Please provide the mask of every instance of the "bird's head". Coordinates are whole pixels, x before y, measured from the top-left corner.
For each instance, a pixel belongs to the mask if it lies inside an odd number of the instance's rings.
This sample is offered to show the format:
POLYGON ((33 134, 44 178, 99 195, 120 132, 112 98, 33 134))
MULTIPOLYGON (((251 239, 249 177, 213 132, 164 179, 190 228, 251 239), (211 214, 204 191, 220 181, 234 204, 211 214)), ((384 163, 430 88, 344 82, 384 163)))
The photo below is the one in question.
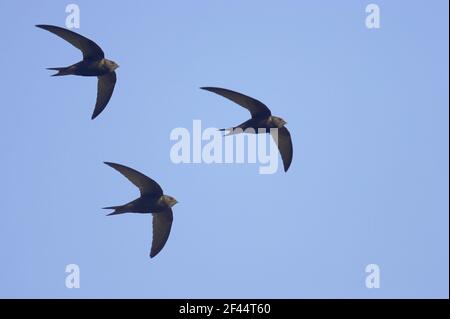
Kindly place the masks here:
POLYGON ((286 124, 288 123, 283 119, 279 117, 275 116, 271 116, 271 120, 275 127, 276 126, 277 128, 281 128, 286 124))
POLYGON ((167 195, 163 195, 164 201, 169 207, 173 207, 174 205, 178 203, 178 202, 174 197, 167 195))
POLYGON ((119 66, 117 63, 111 60, 106 60, 105 58, 105 64, 107 65, 108 69, 112 71, 116 70, 119 66))

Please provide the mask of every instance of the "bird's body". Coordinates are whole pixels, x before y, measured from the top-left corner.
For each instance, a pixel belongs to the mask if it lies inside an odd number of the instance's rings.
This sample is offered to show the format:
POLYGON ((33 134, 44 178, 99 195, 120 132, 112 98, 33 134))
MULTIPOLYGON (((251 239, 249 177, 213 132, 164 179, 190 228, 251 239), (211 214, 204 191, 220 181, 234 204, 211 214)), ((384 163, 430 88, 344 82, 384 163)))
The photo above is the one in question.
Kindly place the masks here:
POLYGON ((218 94, 240 105, 248 110, 251 114, 251 119, 248 120, 234 127, 226 129, 221 129, 221 131, 227 131, 228 135, 244 133, 257 134, 270 133, 278 147, 283 161, 284 169, 286 171, 288 170, 292 161, 293 153, 292 141, 289 131, 285 126, 286 122, 282 118, 272 115, 270 109, 263 103, 255 99, 240 93, 226 89, 214 87, 202 87, 202 89, 218 94))
POLYGON ((91 118, 93 119, 99 115, 104 109, 108 103, 113 93, 116 81, 116 75, 115 70, 119 67, 118 64, 105 58, 103 50, 93 41, 74 32, 60 27, 49 25, 36 25, 38 27, 53 33, 67 41, 83 52, 83 60, 79 62, 66 67, 55 67, 47 69, 58 71, 54 76, 63 76, 68 75, 87 76, 89 77, 94 76, 98 77, 98 81, 97 98, 95 108, 91 118))
POLYGON ((53 76, 67 75, 88 76, 102 76, 112 72, 115 70, 115 66, 114 66, 112 61, 106 59, 96 60, 98 61, 83 60, 68 67, 54 68, 47 68, 51 70, 56 70, 61 71, 53 76))
POLYGON ((114 212, 108 215, 114 215, 126 213, 138 213, 143 214, 156 213, 160 213, 171 207, 170 202, 166 195, 158 196, 148 195, 144 195, 126 204, 119 206, 106 207, 105 209, 114 209, 114 212))
POLYGON ((223 130, 229 130, 232 134, 232 130, 241 129, 247 133, 254 134, 262 134, 266 133, 272 128, 281 128, 280 124, 282 119, 274 116, 263 116, 261 117, 252 118, 232 128, 226 129, 220 129, 223 130))
POLYGON ((177 203, 176 199, 168 195, 164 195, 162 190, 158 183, 141 173, 123 165, 107 162, 105 163, 118 171, 128 179, 136 186, 140 189, 141 196, 138 198, 126 204, 118 206, 105 207, 104 209, 114 209, 114 211, 107 216, 128 213, 135 213, 144 214, 153 213, 153 239, 150 257, 156 256, 164 246, 170 234, 173 218, 172 207, 177 203))

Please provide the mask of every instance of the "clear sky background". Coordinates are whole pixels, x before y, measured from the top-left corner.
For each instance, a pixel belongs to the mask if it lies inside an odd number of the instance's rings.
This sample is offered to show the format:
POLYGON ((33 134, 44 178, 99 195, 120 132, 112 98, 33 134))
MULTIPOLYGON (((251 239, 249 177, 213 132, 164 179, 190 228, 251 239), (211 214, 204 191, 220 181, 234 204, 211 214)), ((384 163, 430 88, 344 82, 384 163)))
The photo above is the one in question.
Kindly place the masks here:
POLYGON ((96 79, 76 77, 51 78, 45 67, 66 66, 81 60, 80 52, 58 37, 33 26, 40 23, 65 26, 67 1, 22 1, 0 0, 1 76, 0 175, 0 297, 90 297, 209 298, 224 297, 317 298, 448 297, 449 267, 449 189, 448 1, 373 1, 381 7, 381 30, 365 28, 365 1, 263 1, 259 0, 137 1, 75 1, 81 8, 81 28, 76 31, 96 41, 111 59, 119 63, 117 87, 107 108, 95 121, 90 120, 96 96, 96 79), (274 113, 286 119, 294 142, 294 157, 290 170, 270 175, 258 175, 258 164, 173 164, 168 156, 173 143, 168 137, 173 127, 191 128, 193 119, 200 119, 205 127, 226 127, 247 120, 249 112, 219 96, 200 90, 199 86, 218 86, 240 91, 264 101, 274 113), (151 216, 132 214, 108 217, 101 207, 124 203, 138 196, 138 190, 118 173, 101 162, 114 161, 136 168, 158 181, 166 192, 178 199, 171 236, 162 252, 154 260, 148 257, 151 241, 151 216), (65 288, 65 265, 77 263, 81 270, 81 289, 65 288), (365 265, 375 263, 381 267, 381 288, 365 288, 365 265))

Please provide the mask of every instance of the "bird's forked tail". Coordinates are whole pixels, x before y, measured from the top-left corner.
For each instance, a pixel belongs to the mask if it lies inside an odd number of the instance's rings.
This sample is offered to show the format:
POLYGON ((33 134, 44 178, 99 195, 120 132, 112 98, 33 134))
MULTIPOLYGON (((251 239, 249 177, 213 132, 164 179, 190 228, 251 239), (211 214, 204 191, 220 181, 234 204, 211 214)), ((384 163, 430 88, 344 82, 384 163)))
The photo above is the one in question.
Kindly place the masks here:
POLYGON ((53 70, 58 71, 58 72, 50 76, 59 76, 70 75, 69 67, 55 67, 53 68, 47 68, 47 70, 53 70))
POLYGON ((218 129, 218 131, 222 131, 226 133, 225 134, 224 136, 228 136, 231 135, 236 134, 239 132, 235 131, 236 127, 231 127, 233 128, 226 128, 218 129))
POLYGON ((114 209, 113 213, 107 214, 107 216, 119 214, 125 213, 124 206, 113 206, 109 207, 105 207, 102 209, 114 209))

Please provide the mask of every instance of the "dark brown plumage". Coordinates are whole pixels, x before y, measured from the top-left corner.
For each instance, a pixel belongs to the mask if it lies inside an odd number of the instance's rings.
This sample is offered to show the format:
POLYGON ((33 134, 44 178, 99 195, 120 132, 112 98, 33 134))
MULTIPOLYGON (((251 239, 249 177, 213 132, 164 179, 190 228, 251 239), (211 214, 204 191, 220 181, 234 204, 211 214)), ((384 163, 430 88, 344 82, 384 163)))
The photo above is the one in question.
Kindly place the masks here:
POLYGON ((116 81, 116 75, 115 71, 119 66, 113 61, 106 59, 103 51, 96 43, 91 40, 72 31, 60 27, 49 25, 35 25, 40 28, 49 31, 67 41, 81 51, 83 55, 83 60, 77 63, 67 67, 47 68, 58 71, 54 76, 74 75, 83 76, 97 76, 98 80, 97 96, 95 108, 91 118, 94 119, 102 112, 108 103, 113 93, 116 81))
POLYGON ((153 213, 153 237, 150 255, 151 258, 155 256, 161 251, 168 239, 171 229, 173 218, 172 207, 178 202, 175 198, 164 194, 159 184, 152 179, 133 169, 123 165, 108 162, 104 162, 122 174, 140 190, 140 197, 124 205, 107 207, 103 209, 114 209, 114 211, 107 216, 128 213, 140 213, 142 214, 153 213))
POLYGON ((233 131, 238 128, 244 131, 249 128, 253 129, 255 133, 259 133, 258 128, 265 128, 265 133, 268 133, 271 128, 277 128, 278 138, 274 136, 274 140, 277 145, 283 161, 284 171, 288 170, 291 164, 293 155, 293 150, 291 136, 288 130, 285 126, 286 122, 281 118, 272 115, 270 109, 263 103, 253 98, 231 90, 214 87, 202 87, 202 89, 218 94, 240 105, 248 110, 251 114, 251 119, 235 127, 228 129, 221 129, 222 131, 229 130, 232 135, 233 131))

